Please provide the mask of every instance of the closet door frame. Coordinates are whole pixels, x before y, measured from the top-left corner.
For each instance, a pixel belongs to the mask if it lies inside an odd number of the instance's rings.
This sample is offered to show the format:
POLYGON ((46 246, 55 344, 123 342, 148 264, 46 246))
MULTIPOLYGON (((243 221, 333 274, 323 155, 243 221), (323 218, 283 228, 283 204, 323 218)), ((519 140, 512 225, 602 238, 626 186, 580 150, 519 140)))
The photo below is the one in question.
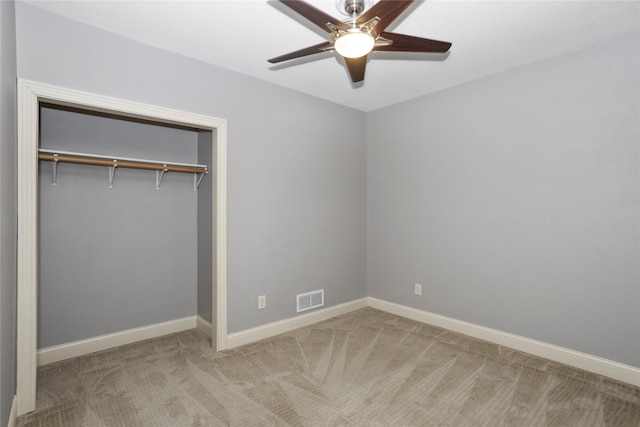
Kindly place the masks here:
POLYGON ((216 235, 216 279, 214 296, 216 301, 216 314, 212 332, 218 352, 227 348, 227 222, 226 214, 227 196, 226 190, 227 152, 227 120, 215 117, 165 108, 66 88, 22 79, 18 79, 18 230, 17 253, 17 385, 16 396, 17 416, 34 411, 36 400, 38 257, 38 184, 39 110, 41 102, 99 112, 113 114, 117 116, 148 120, 153 122, 185 126, 211 132, 216 156, 216 185, 212 186, 215 193, 212 209, 216 214, 212 228, 216 235))

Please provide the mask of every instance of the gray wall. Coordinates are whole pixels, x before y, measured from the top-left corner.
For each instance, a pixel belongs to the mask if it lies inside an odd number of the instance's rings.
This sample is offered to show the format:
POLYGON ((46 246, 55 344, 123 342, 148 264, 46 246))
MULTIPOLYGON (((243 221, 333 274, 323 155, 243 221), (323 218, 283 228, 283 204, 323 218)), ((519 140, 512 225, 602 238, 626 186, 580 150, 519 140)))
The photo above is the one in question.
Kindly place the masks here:
POLYGON ((639 34, 621 37, 559 57, 539 62, 371 113, 368 122, 368 294, 375 297, 554 344, 640 367, 639 206, 638 142, 640 138, 639 34), (414 282, 423 284, 423 296, 413 295, 414 282))
MULTIPOLYGON (((40 161, 40 201, 39 306, 38 316, 39 348, 75 341, 118 331, 195 315, 197 278, 197 193, 193 191, 193 174, 168 173, 164 176, 159 191, 155 187, 155 171, 120 168, 116 170, 113 188, 108 188, 108 167, 62 163, 58 166, 57 185, 52 185, 52 164, 48 161, 40 161)), ((197 163, 197 132, 41 107, 40 146, 48 149, 135 158, 191 163, 197 163)))
POLYGON ((0 425, 7 425, 15 390, 16 284, 17 196, 16 167, 17 151, 16 128, 16 62, 14 1, 0 1, 0 425))
POLYGON ((201 182, 198 193, 197 204, 197 228, 198 232, 197 239, 198 262, 197 281, 197 314, 208 322, 213 322, 212 308, 213 304, 212 295, 213 287, 216 283, 217 265, 216 261, 217 253, 216 248, 213 244, 216 238, 215 232, 216 212, 213 208, 213 202, 216 196, 214 192, 216 181, 217 167, 214 148, 211 131, 199 131, 198 136, 198 164, 209 164, 209 172, 201 182))
POLYGON ((28 5, 18 3, 18 75, 33 80, 225 118, 229 120, 228 203, 229 333, 296 315, 294 294, 323 287, 328 306, 369 295, 626 363, 640 367, 638 245, 638 151, 639 129, 638 34, 633 34, 557 58, 536 63, 369 114, 358 112, 147 46, 43 12, 28 5), (257 311, 256 296, 267 294, 267 309, 257 311), (424 284, 423 297, 412 295, 414 282, 424 284))
POLYGON ((225 118, 228 123, 228 331, 232 332, 295 316, 295 294, 321 288, 325 288, 325 304, 330 306, 366 296, 366 155, 366 115, 360 112, 144 45, 54 15, 19 2, 16 6, 18 48, 18 75, 23 78, 141 102, 225 118), (267 294, 267 309, 257 311, 257 295, 267 294))

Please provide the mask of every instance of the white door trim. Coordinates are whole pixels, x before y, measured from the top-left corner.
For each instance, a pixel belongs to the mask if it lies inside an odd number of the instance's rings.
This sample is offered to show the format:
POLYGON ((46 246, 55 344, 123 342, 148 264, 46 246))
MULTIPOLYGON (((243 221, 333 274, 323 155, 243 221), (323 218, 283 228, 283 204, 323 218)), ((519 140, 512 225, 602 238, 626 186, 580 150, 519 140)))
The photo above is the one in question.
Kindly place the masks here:
POLYGON ((21 79, 18 79, 18 195, 17 300, 17 416, 35 410, 36 386, 37 344, 38 235, 38 157, 39 103, 43 102, 95 111, 212 131, 213 139, 216 149, 217 174, 216 178, 217 194, 213 208, 216 213, 217 248, 216 331, 212 331, 216 337, 216 347, 219 351, 227 348, 227 244, 226 223, 227 183, 226 179, 227 165, 227 123, 225 119, 149 105, 21 79))

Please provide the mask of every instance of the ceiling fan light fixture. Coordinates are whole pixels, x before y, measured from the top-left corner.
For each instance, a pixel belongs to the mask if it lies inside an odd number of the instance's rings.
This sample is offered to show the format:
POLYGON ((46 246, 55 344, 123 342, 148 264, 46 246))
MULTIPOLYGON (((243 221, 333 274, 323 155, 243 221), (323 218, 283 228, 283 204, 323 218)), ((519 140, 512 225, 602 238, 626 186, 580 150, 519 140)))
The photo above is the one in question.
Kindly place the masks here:
POLYGON ((362 31, 358 29, 359 30, 345 32, 336 39, 334 45, 335 49, 341 56, 349 58, 359 58, 371 52, 375 44, 375 39, 370 33, 362 31))
POLYGON ((350 18, 344 21, 338 20, 304 0, 278 0, 284 5, 308 20, 319 28, 329 33, 329 41, 291 52, 268 60, 268 62, 274 64, 333 50, 344 58, 343 62, 353 83, 363 82, 364 78, 368 54, 373 51, 398 52, 447 53, 452 43, 384 31, 416 0, 335 0, 339 10, 350 18))

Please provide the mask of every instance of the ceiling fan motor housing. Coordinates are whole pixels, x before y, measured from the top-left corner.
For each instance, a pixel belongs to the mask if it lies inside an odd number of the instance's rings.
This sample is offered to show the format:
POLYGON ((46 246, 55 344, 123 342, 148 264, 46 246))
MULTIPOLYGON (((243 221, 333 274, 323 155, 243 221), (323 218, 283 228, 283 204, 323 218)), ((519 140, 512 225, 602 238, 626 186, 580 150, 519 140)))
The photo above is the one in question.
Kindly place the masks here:
POLYGON ((352 17, 360 15, 364 11, 365 7, 365 0, 344 0, 344 10, 348 16, 352 16, 352 17))

